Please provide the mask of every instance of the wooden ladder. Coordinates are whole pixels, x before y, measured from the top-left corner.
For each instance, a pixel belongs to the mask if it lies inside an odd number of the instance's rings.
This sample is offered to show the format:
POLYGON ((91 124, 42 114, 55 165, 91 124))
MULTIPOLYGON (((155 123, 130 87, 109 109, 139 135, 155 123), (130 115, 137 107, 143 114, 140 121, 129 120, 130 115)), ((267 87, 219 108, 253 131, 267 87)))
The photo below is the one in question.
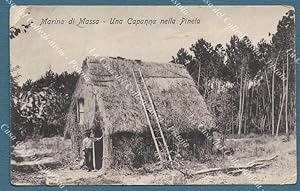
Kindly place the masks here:
POLYGON ((133 74, 136 85, 143 107, 149 127, 160 161, 162 161, 167 160, 172 161, 168 147, 162 130, 159 121, 153 102, 145 82, 142 73, 140 69, 137 71, 133 71, 133 74))

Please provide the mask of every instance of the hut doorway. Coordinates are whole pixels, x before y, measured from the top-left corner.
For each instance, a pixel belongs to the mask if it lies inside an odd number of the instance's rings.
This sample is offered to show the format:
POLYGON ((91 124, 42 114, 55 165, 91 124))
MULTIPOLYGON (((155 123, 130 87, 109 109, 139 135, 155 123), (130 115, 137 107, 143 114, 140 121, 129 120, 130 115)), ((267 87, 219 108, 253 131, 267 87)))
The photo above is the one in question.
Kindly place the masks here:
MULTIPOLYGON (((99 141, 95 141, 94 144, 94 149, 95 161, 93 161, 95 169, 101 169, 103 165, 102 166, 103 160, 103 137, 99 141)), ((94 131, 94 137, 97 138, 101 138, 99 137, 103 136, 103 134, 101 129, 100 128, 96 128, 94 131)))

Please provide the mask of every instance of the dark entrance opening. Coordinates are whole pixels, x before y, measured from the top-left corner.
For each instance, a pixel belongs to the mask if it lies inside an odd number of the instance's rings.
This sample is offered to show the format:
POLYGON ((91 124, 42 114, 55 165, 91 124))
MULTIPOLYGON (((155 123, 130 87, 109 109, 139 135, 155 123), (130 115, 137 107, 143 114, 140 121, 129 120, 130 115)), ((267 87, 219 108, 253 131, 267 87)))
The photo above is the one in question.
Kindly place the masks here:
POLYGON ((102 130, 100 128, 96 128, 95 130, 94 128, 94 136, 95 138, 99 138, 102 137, 102 138, 102 139, 98 141, 95 141, 94 144, 93 154, 94 154, 95 161, 93 161, 93 166, 94 164, 95 169, 101 169, 102 167, 103 157, 103 137, 101 136, 103 136, 102 130))

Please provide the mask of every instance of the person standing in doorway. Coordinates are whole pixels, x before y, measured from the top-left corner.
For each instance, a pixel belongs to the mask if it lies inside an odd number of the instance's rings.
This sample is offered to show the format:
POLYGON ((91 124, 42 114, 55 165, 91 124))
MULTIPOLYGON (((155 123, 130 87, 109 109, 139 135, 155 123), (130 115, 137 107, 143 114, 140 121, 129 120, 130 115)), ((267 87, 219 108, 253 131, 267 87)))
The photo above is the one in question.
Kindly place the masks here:
POLYGON ((89 129, 85 131, 85 138, 83 140, 83 145, 82 149, 84 153, 85 161, 85 165, 87 166, 88 170, 88 172, 91 172, 93 169, 93 145, 95 141, 98 141, 102 139, 102 135, 100 138, 92 138, 91 136, 92 132, 91 129, 89 129))

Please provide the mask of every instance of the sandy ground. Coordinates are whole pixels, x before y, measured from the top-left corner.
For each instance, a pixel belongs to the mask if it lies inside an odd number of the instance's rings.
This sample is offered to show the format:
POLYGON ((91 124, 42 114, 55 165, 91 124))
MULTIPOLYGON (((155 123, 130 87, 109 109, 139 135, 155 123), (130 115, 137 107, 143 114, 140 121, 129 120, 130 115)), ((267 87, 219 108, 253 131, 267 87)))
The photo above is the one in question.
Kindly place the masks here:
MULTIPOLYGON (((238 175, 230 175, 224 172, 217 172, 201 175, 195 175, 191 177, 186 177, 179 171, 172 169, 160 169, 153 166, 152 170, 138 169, 133 170, 119 169, 115 169, 104 172, 101 170, 90 172, 80 169, 75 170, 69 167, 52 169, 48 171, 38 171, 30 173, 15 171, 12 174, 12 183, 16 185, 44 184, 49 185, 76 185, 80 184, 89 185, 114 184, 119 185, 141 185, 154 184, 158 185, 171 184, 195 184, 199 185, 208 184, 251 184, 255 185, 264 184, 295 184, 297 175, 296 168, 296 141, 294 137, 288 142, 282 141, 282 138, 266 138, 266 141, 257 141, 253 139, 235 139, 229 140, 228 144, 237 147, 233 157, 238 160, 238 163, 233 163, 227 159, 222 160, 218 159, 212 164, 214 168, 220 167, 237 166, 245 165, 249 162, 258 159, 270 158, 276 155, 279 157, 267 163, 271 165, 265 168, 253 170, 247 170, 238 175), (254 146, 253 142, 257 143, 254 146)), ((191 162, 187 162, 179 168, 190 173, 208 168, 212 168, 211 164, 191 162)), ((50 160, 49 156, 46 158, 50 160)))

